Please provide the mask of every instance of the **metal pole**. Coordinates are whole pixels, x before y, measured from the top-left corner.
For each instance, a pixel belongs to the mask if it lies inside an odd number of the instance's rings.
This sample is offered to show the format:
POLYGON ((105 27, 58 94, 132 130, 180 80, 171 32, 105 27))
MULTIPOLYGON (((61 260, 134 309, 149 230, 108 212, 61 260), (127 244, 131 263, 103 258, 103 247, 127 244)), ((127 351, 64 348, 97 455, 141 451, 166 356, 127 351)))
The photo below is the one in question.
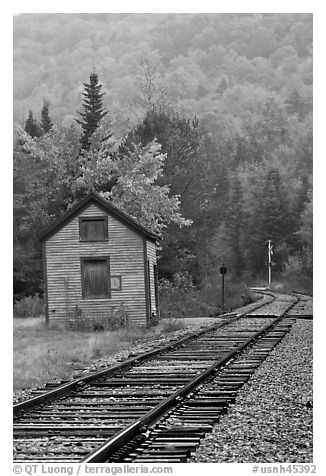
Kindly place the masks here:
POLYGON ((224 312, 224 273, 222 276, 222 309, 224 312))
POLYGON ((268 271, 268 276, 269 288, 271 285, 271 268, 272 264, 271 259, 271 240, 268 240, 268 271))

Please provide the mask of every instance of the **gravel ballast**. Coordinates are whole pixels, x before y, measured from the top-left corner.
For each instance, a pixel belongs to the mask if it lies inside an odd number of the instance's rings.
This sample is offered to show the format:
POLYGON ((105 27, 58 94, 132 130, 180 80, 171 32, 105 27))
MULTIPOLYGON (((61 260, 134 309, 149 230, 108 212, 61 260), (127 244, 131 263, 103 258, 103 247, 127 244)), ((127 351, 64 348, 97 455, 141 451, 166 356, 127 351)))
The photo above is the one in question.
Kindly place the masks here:
POLYGON ((193 457, 189 462, 208 463, 235 463, 252 463, 256 462, 265 463, 273 462, 284 463, 309 463, 313 462, 312 433, 312 388, 313 330, 312 321, 298 320, 293 326, 291 331, 266 359, 248 383, 244 385, 238 395, 235 404, 230 406, 227 414, 222 417, 220 421, 201 443, 193 457))

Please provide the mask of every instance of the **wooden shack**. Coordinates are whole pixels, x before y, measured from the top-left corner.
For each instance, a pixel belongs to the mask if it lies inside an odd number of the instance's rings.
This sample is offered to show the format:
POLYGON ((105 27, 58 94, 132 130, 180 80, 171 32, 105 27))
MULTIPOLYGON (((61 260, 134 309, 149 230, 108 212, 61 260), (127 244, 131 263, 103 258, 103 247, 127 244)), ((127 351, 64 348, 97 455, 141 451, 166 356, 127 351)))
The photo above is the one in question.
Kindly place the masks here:
POLYGON ((122 315, 126 317, 130 325, 149 325, 151 320, 158 317, 157 261, 156 256, 156 248, 159 237, 96 193, 90 193, 63 216, 61 220, 41 237, 43 257, 45 293, 47 301, 46 319, 48 323, 62 321, 73 323, 77 321, 86 322, 94 326, 101 326, 122 315))

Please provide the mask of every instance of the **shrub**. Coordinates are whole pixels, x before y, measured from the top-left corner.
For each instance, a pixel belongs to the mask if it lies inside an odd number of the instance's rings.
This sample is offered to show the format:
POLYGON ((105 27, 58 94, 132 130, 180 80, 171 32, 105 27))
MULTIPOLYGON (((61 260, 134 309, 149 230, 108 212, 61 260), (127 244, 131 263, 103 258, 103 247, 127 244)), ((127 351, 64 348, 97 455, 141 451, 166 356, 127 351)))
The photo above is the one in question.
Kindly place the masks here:
POLYGON ((230 311, 239 307, 249 304, 257 299, 247 286, 243 283, 238 283, 228 282, 226 286, 225 295, 225 310, 230 311))
POLYGON ((196 299, 198 294, 194 286, 190 275, 186 273, 182 275, 178 273, 173 276, 173 283, 165 279, 161 280, 159 284, 160 302, 160 310, 162 318, 169 318, 186 317, 195 306, 196 299))
POLYGON ((209 303, 204 302, 201 298, 200 293, 193 283, 191 275, 187 272, 183 274, 178 273, 173 276, 173 284, 167 280, 161 280, 159 288, 160 296, 160 310, 162 318, 169 318, 173 319, 183 317, 183 318, 214 314, 215 308, 209 303))
MULTIPOLYGON (((161 280, 159 289, 160 295, 160 309, 162 318, 172 318, 206 316, 208 317, 217 315, 223 312, 221 304, 221 280, 215 276, 202 282, 198 290, 194 285, 191 277, 187 272, 183 275, 179 274, 175 275, 172 283, 167 280, 161 280)), ((227 279, 225 283, 225 300, 224 311, 228 311, 247 304, 255 300, 254 296, 246 285, 242 283, 237 283, 227 279)))
POLYGON ((124 328, 128 326, 128 311, 126 306, 124 303, 120 303, 120 305, 112 308, 111 312, 108 314, 107 319, 107 328, 111 330, 116 330, 122 328, 124 328))
POLYGON ((312 264, 310 260, 307 256, 303 254, 302 256, 298 255, 294 255, 289 257, 284 270, 281 274, 281 279, 285 283, 283 287, 285 291, 293 291, 306 292, 311 293, 313 289, 312 264))
POLYGON ((100 313, 94 316, 89 317, 76 305, 73 312, 71 321, 69 319, 69 328, 73 330, 87 331, 92 330, 95 332, 99 331, 110 330, 116 330, 124 328, 128 326, 128 311, 126 306, 122 303, 118 305, 113 307, 106 313, 100 313))
POLYGON ((15 318, 39 317, 45 314, 45 302, 44 298, 40 298, 38 293, 33 296, 29 296, 22 299, 14 303, 14 307, 13 314, 15 318))

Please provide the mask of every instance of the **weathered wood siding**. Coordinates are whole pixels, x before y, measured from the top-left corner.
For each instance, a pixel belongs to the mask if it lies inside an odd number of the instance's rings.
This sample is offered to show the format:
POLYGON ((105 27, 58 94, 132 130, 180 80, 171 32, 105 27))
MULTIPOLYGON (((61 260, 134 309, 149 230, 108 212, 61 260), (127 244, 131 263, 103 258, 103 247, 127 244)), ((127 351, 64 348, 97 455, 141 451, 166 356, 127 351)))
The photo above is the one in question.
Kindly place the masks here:
POLYGON ((117 307, 120 303, 124 303, 128 311, 128 315, 130 323, 146 324, 146 315, 144 273, 143 238, 123 223, 105 212, 95 204, 91 204, 46 241, 47 280, 49 320, 58 319, 68 319, 73 315, 76 304, 82 311, 82 316, 93 319, 99 316, 104 317, 113 306, 117 307), (101 256, 110 256, 110 275, 121 275, 122 283, 122 291, 111 290, 111 299, 82 299, 81 268, 80 257, 101 256), (108 215, 108 241, 98 242, 79 242, 79 217, 108 215))
POLYGON ((150 240, 147 240, 147 259, 149 262, 149 271, 150 269, 149 276, 150 285, 151 305, 151 312, 154 312, 155 315, 157 311, 156 307, 155 294, 155 292, 154 266, 157 264, 156 251, 156 246, 154 242, 150 240))

